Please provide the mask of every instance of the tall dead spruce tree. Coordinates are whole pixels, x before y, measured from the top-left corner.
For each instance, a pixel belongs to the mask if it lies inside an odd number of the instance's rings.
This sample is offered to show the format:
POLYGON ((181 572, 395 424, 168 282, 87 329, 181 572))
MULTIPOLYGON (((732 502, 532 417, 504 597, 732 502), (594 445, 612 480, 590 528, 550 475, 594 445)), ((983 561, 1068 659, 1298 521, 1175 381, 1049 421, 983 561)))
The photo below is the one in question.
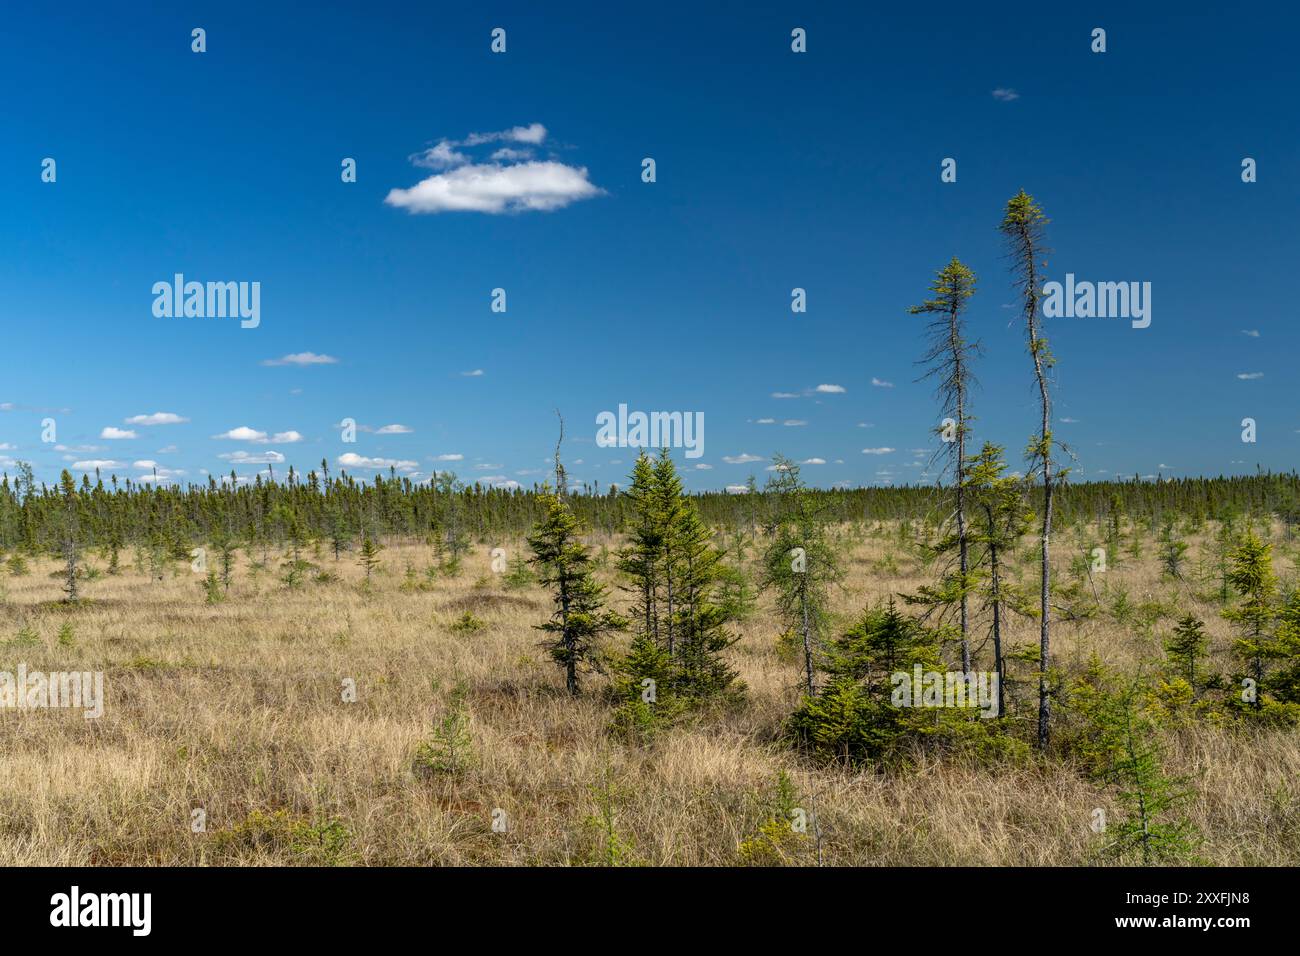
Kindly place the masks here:
POLYGON ((1037 743, 1044 751, 1049 743, 1051 705, 1048 673, 1050 664, 1050 545, 1053 510, 1053 444, 1049 374, 1054 361, 1041 328, 1041 278, 1045 267, 1047 219, 1032 197, 1022 189, 1008 201, 1000 230, 1006 238, 1012 274, 1023 301, 1022 309, 1040 400, 1041 426, 1039 434, 1027 449, 1031 472, 1041 472, 1043 487, 1043 505, 1041 531, 1040 648, 1039 703, 1037 743))
POLYGON ((939 430, 954 472, 956 541, 958 552, 959 574, 955 589, 944 588, 959 604, 962 669, 965 674, 971 672, 968 601, 971 586, 969 570, 969 546, 966 518, 966 439, 969 427, 969 389, 973 382, 969 363, 980 347, 965 340, 962 314, 975 290, 976 275, 955 257, 937 275, 931 286, 932 298, 910 308, 911 314, 931 314, 937 316, 928 324, 929 347, 921 362, 928 367, 925 377, 938 379, 937 393, 943 413, 948 417, 939 430))

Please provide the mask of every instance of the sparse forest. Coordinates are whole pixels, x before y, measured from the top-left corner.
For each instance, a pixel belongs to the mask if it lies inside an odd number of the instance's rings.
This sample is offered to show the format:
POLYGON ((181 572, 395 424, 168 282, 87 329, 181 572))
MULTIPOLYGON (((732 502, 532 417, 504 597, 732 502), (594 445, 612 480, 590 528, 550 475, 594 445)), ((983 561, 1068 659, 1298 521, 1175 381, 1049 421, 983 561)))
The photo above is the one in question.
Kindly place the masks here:
POLYGON ((97 722, 54 711, 0 719, 0 774, 31 785, 12 790, 0 815, 4 863, 468 863, 724 865, 1300 863, 1300 555, 1300 475, 1074 483, 1052 425, 1053 367, 1040 312, 1047 218, 1024 192, 1009 201, 1003 223, 1026 339, 1025 373, 1038 397, 1023 458, 979 436, 970 386, 981 355, 964 322, 977 277, 953 257, 913 311, 930 322, 920 362, 936 386, 936 485, 826 490, 807 486, 796 463, 777 456, 767 482, 742 494, 687 494, 669 451, 641 454, 623 486, 568 488, 558 447, 553 482, 528 490, 497 490, 442 475, 422 485, 391 473, 363 483, 322 461, 318 471, 178 487, 64 472, 57 486, 38 485, 26 465, 0 481, 0 639, 33 670, 103 670, 109 706, 97 722))

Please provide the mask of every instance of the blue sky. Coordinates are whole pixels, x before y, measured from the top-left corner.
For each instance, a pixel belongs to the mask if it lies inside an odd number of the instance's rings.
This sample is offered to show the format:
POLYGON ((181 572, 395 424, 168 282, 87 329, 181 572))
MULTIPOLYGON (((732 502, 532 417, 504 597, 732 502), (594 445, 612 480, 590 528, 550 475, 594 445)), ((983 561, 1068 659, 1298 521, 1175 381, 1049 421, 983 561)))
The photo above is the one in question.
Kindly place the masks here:
POLYGON ((844 4, 459 5, 318 3, 311 13, 267 2, 15 7, 0 34, 0 80, 9 92, 0 140, 0 309, 0 467, 29 459, 44 480, 77 463, 113 462, 112 471, 206 482, 206 474, 314 468, 322 458, 363 478, 394 461, 417 480, 449 468, 466 480, 540 482, 562 410, 570 475, 602 486, 625 479, 632 451, 595 447, 596 414, 619 407, 704 413, 704 457, 683 462, 694 490, 738 485, 782 451, 817 485, 918 482, 939 415, 919 368, 922 320, 905 311, 924 297, 933 272, 956 254, 980 275, 967 321, 987 351, 977 367, 976 436, 1005 443, 1015 460, 1034 427, 1032 378, 996 228, 1006 199, 1023 185, 1052 217, 1049 277, 1152 283, 1152 326, 1135 330, 1126 319, 1055 319, 1047 327, 1058 361, 1058 433, 1077 453, 1076 476, 1218 474, 1295 467, 1300 425, 1292 367, 1300 345, 1293 299, 1276 287, 1295 271, 1300 144, 1291 116, 1298 76, 1292 46, 1300 15, 1285 10, 1136 12, 1119 3, 1058 11, 1033 5, 910 5, 899 11, 844 4), (261 321, 153 316, 152 285, 179 272, 196 281, 260 281, 261 321), (476 175, 508 206, 550 188, 551 210, 416 211, 385 201, 391 191, 429 184, 430 194, 482 206, 476 175), (344 445, 336 423, 352 417, 364 430, 344 445), (160 411, 187 420, 177 424, 129 424, 160 411), (1107 29, 1107 53, 1090 52, 1092 28, 1107 29), (793 287, 807 289, 808 312, 790 312, 793 287), (335 362, 264 364, 306 352, 335 362), (1258 161, 1258 183, 1241 182, 1242 158, 1258 161), (43 418, 56 419, 58 444, 40 442, 43 418), (792 28, 806 29, 808 53, 790 51, 792 28), (957 182, 939 181, 943 158, 957 159, 957 182), (1242 418, 1257 420, 1258 442, 1241 442, 1242 418), (342 158, 356 158, 357 183, 341 182, 342 158), (490 52, 492 28, 506 29, 507 52, 490 52), (656 159, 657 183, 641 182, 642 158, 656 159), (206 29, 207 52, 191 52, 192 28, 206 29), (490 311, 492 289, 506 289, 507 312, 490 311), (41 182, 43 158, 57 160, 57 182, 41 182))

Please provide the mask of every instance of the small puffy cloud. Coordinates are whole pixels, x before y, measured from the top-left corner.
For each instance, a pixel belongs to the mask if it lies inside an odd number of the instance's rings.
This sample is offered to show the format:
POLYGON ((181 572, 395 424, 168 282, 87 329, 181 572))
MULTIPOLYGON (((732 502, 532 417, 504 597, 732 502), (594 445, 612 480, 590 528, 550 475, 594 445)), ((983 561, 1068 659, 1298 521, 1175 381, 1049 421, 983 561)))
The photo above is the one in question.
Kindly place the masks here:
POLYGON ((252 428, 247 426, 240 426, 229 430, 226 432, 212 436, 213 439, 224 439, 240 441, 261 442, 267 438, 267 433, 252 428))
POLYGON ((503 131, 484 133, 472 133, 463 141, 452 145, 475 146, 487 143, 504 141, 536 145, 540 145, 546 138, 549 133, 543 124, 535 122, 525 126, 517 126, 503 131))
POLYGON ((123 467, 122 463, 114 460, 94 459, 89 460, 77 461, 72 464, 73 469, 87 471, 98 469, 102 470, 123 467))
POLYGON ((554 211, 575 202, 599 195, 603 191, 589 181, 586 167, 573 167, 550 160, 524 162, 511 165, 493 164, 474 164, 461 166, 429 177, 407 189, 393 188, 386 197, 385 203, 413 214, 433 214, 456 211, 495 214, 530 211, 554 211))
POLYGON ((798 393, 788 392, 774 392, 770 395, 774 399, 796 399, 800 397, 798 393))
POLYGON ((1259 338, 1260 334, 1259 330, 1247 329, 1240 330, 1243 335, 1254 338, 1259 338))
POLYGON ((340 466, 379 469, 395 468, 401 470, 414 470, 418 468, 418 462, 407 460, 388 459, 380 457, 372 458, 349 452, 341 455, 337 458, 337 462, 340 466))
POLYGON ((991 95, 997 100, 1004 102, 1009 102, 1017 99, 1021 96, 1016 90, 1009 88, 997 88, 992 91, 991 95))
POLYGON ((871 385, 875 387, 886 388, 893 388, 895 384, 875 377, 871 378, 871 385))
POLYGON ((262 361, 262 366, 297 366, 302 367, 314 365, 336 364, 340 361, 334 356, 308 351, 304 352, 287 354, 277 359, 267 359, 262 361))
POLYGON ((412 428, 406 425, 400 424, 388 424, 380 427, 375 433, 381 435, 390 434, 408 434, 413 432, 412 428))
POLYGON ((782 422, 783 425, 789 427, 801 427, 807 425, 807 420, 787 419, 782 422))
POLYGON ((734 465, 739 464, 745 464, 755 462, 762 460, 760 456, 757 456, 745 453, 735 456, 724 456, 722 460, 726 463, 734 465))
POLYGON ((132 468, 149 469, 157 467, 157 462, 153 460, 138 460, 132 463, 132 468))
POLYGON ((474 370, 463 371, 459 374, 463 377, 481 377, 485 375, 484 370, 480 369, 472 369, 474 370))
POLYGON ((876 447, 872 448, 866 448, 862 449, 862 453, 868 455, 883 455, 892 453, 896 451, 896 449, 891 447, 876 447))
POLYGON ((222 439, 248 442, 258 444, 277 444, 301 442, 305 437, 293 429, 269 435, 265 432, 246 426, 241 426, 211 437, 217 440, 222 439))
POLYGON ((444 169, 465 164, 471 159, 466 155, 457 151, 451 142, 444 140, 422 153, 414 155, 409 158, 413 165, 434 169, 444 169))
POLYGON ((1240 380, 1255 380, 1264 378, 1264 373, 1260 372, 1249 372, 1247 373, 1238 373, 1236 377, 1240 380))
POLYGON ((756 421, 756 423, 762 425, 766 425, 775 424, 775 419, 771 418, 761 418, 756 421))
POLYGON ((460 461, 464 459, 464 455, 457 453, 449 453, 435 456, 431 456, 430 460, 441 462, 447 462, 460 461))
POLYGON ((699 463, 694 466, 696 470, 712 470, 713 466, 711 464, 703 463, 699 463))
POLYGON ((99 437, 102 439, 118 440, 123 439, 134 439, 138 437, 136 431, 120 429, 113 426, 107 426, 102 429, 99 437))
POLYGON ((745 485, 727 485, 725 489, 728 494, 744 494, 748 493, 749 488, 745 485))
POLYGON ((855 427, 862 428, 871 428, 875 427, 873 423, 859 422, 855 427))
POLYGON ((835 384, 820 384, 816 386, 815 391, 819 393, 838 394, 846 393, 846 389, 842 386, 835 384))
POLYGON ((503 147, 491 153, 491 159, 496 162, 516 162, 531 159, 534 153, 529 149, 524 149, 520 150, 509 147, 503 147))
POLYGON ((255 453, 240 450, 235 452, 219 454, 218 457, 231 463, 240 465, 261 464, 279 464, 285 461, 284 455, 273 450, 255 453))
POLYGON ((822 458, 813 457, 804 460, 799 463, 802 465, 822 465, 826 464, 826 460, 822 458))
POLYGON ((1071 417, 1065 417, 1059 420, 1066 424, 1078 423, 1079 420, 1071 417))
POLYGON ((151 426, 186 423, 190 420, 175 413, 165 412, 156 412, 151 414, 143 414, 130 417, 124 420, 127 425, 151 426))

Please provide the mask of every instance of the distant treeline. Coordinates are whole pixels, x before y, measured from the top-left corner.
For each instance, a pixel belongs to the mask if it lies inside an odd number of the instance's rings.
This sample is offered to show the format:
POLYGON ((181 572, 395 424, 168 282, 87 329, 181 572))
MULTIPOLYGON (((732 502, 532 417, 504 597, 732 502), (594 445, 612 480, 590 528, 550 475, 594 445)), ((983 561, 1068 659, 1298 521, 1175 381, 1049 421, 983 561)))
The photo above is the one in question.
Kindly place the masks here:
MULTIPOLYGON (((543 515, 542 487, 503 489, 463 483, 447 472, 426 484, 391 474, 360 481, 348 474, 331 475, 326 465, 303 476, 290 471, 285 480, 219 481, 213 476, 206 485, 161 485, 85 475, 78 481, 66 471, 59 487, 35 483, 30 468, 20 461, 17 475, 0 477, 0 550, 58 551, 74 523, 79 546, 103 547, 152 544, 183 552, 194 544, 222 539, 273 546, 292 539, 330 540, 344 547, 363 535, 426 538, 459 548, 471 538, 486 540, 524 535, 543 515)), ((1114 513, 1133 521, 1164 522, 1171 518, 1198 522, 1229 517, 1279 518, 1289 526, 1300 520, 1300 474, 1290 473, 1232 477, 1106 481, 1062 485, 1056 504, 1058 527, 1108 520, 1114 513)), ((827 519, 845 522, 944 521, 944 489, 925 485, 811 490, 827 519)), ((772 505, 766 492, 751 478, 748 493, 707 492, 691 495, 703 520, 716 529, 763 527, 772 505)), ((612 534, 625 530, 633 507, 617 487, 570 489, 570 506, 590 530, 612 534)))

